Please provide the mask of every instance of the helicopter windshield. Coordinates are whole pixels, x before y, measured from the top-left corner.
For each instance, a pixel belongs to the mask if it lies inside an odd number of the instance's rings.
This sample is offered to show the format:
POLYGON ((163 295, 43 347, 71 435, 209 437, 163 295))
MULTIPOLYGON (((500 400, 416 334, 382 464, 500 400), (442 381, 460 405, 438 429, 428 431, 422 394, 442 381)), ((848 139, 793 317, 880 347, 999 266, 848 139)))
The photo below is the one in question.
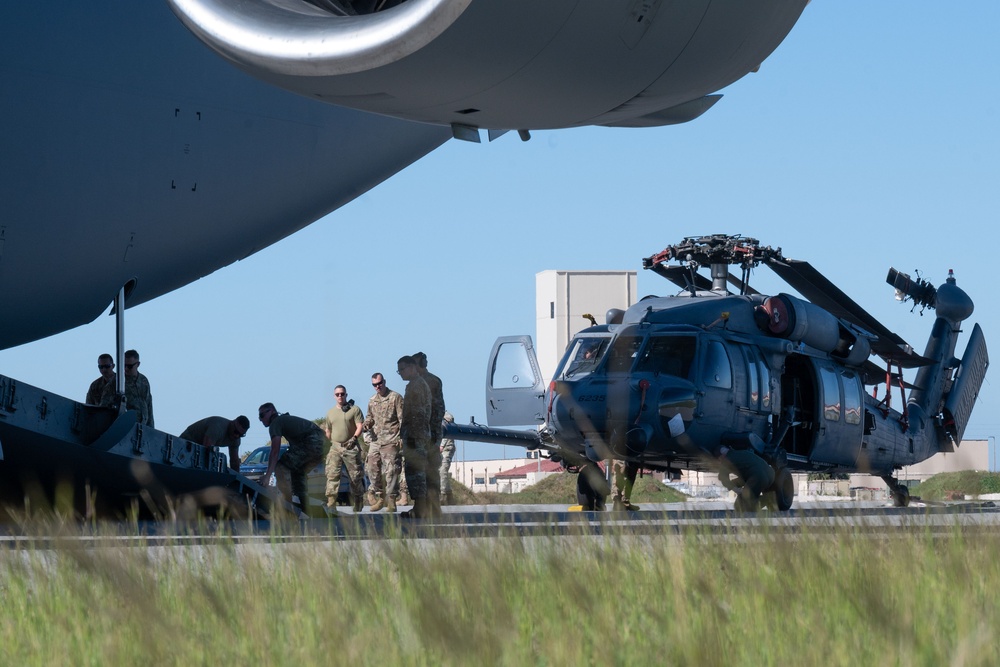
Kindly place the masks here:
POLYGON ((561 378, 567 378, 581 375, 591 372, 603 356, 610 341, 610 337, 581 337, 575 339, 567 356, 566 370, 561 374, 561 378))

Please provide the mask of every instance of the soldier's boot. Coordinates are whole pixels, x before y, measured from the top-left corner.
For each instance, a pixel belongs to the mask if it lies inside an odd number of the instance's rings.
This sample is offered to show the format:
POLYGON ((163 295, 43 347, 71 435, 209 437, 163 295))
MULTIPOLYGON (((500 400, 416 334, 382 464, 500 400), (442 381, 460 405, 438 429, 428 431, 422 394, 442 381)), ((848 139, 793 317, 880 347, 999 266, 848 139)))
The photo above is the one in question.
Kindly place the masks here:
POLYGON ((406 519, 420 519, 429 518, 429 515, 426 496, 421 498, 414 498, 412 508, 409 510, 401 513, 400 516, 406 519))
POLYGON ((405 493, 401 493, 398 502, 399 505, 408 505, 410 504, 410 500, 407 494, 405 493))
POLYGON ((374 501, 370 504, 370 512, 377 512, 384 508, 385 504, 381 498, 376 497, 374 501))
POLYGON ((355 513, 362 513, 364 505, 364 500, 363 495, 353 496, 353 509, 355 513))
POLYGON ((441 506, 445 506, 450 504, 448 495, 446 493, 442 493, 440 496, 439 501, 439 507, 441 506))
POLYGON ((394 513, 397 511, 396 502, 392 497, 387 497, 385 503, 385 507, 387 512, 394 513))

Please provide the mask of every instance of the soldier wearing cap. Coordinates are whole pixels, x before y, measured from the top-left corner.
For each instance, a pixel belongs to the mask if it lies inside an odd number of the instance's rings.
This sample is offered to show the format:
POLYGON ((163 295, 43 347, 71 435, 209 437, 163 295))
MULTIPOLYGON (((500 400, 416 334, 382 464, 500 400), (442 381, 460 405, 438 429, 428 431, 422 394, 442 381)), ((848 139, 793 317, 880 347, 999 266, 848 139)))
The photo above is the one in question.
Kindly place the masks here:
POLYGON ((241 440, 246 434, 250 426, 249 419, 243 414, 232 420, 219 416, 207 417, 190 425, 180 434, 181 438, 197 443, 208 449, 215 447, 227 447, 229 455, 229 467, 238 473, 240 466, 239 448, 241 440))

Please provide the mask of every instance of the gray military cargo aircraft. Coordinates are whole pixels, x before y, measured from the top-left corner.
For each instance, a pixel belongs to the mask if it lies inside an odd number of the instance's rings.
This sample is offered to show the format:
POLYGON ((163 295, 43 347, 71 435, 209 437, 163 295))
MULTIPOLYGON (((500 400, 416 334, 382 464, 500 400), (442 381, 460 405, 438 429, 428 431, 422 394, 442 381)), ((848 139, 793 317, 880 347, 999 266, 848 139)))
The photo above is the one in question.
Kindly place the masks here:
MULTIPOLYGON (((527 139, 531 130, 581 126, 646 127, 689 122, 718 102, 717 91, 758 68, 796 23, 808 0, 695 0, 679 3, 645 0, 609 4, 566 0, 176 0, 131 2, 99 0, 86 3, 4 2, 0 8, 0 60, 5 88, 0 120, 0 350, 43 338, 95 320, 114 300, 117 313, 181 287, 272 244, 352 200, 453 137, 477 140, 482 129, 493 139, 511 129, 527 139)), ((97 481, 106 489, 136 494, 149 487, 135 484, 129 459, 141 454, 165 493, 229 481, 223 461, 201 458, 166 434, 115 417, 0 376, 0 487, 16 498, 32 480, 97 481), (207 465, 213 474, 186 476, 177 471, 207 465)))
MULTIPOLYGON (((979 324, 973 325, 961 360, 954 355, 963 322, 973 313, 973 304, 952 275, 938 288, 890 269, 888 279, 899 297, 937 313, 923 356, 917 353, 806 262, 785 258, 781 251, 740 236, 714 235, 685 239, 643 260, 644 268, 660 274, 682 288, 676 296, 644 298, 626 310, 609 310, 606 323, 581 330, 571 341, 549 385, 544 385, 529 337, 504 337, 495 343, 487 369, 487 426, 452 426, 447 430, 458 439, 512 443, 543 450, 585 473, 578 477, 579 502, 590 509, 601 508, 608 490, 593 462, 615 458, 644 468, 676 473, 681 470, 720 471, 720 446, 753 452, 771 466, 775 479, 762 500, 780 510, 790 509, 795 492, 791 471, 866 472, 882 476, 898 506, 909 504, 909 490, 894 477, 895 471, 943 451, 952 451, 961 441, 989 363, 985 338, 979 324), (750 271, 761 264, 770 268, 808 301, 787 293, 766 297, 748 285, 750 271), (897 410, 890 404, 893 385, 908 395, 897 410), (497 427, 538 424, 537 431, 517 431, 497 427), (913 384, 904 383, 901 369, 917 369, 913 384), (741 277, 730 274, 730 265, 741 267, 741 277), (710 278, 697 272, 708 268, 710 278)), ((737 509, 757 509, 756 499, 737 498, 737 509)))

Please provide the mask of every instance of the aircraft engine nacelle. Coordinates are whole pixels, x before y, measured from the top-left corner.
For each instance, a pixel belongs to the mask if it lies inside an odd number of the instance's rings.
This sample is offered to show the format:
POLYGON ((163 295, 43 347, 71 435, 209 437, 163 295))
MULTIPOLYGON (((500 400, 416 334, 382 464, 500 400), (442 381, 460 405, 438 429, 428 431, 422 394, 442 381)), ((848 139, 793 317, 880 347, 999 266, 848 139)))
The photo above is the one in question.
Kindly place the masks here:
POLYGON ((780 294, 767 298, 759 308, 761 329, 772 335, 806 345, 840 358, 845 364, 856 366, 868 359, 871 350, 870 343, 866 338, 860 337, 844 327, 836 317, 820 307, 787 294, 780 294))
POLYGON ((710 108, 720 97, 709 95, 757 69, 793 27, 807 1, 758 0, 718 3, 710 0, 603 2, 572 0, 390 0, 381 4, 367 0, 168 0, 174 11, 199 39, 252 75, 286 89, 325 102, 415 121, 494 129, 547 129, 595 124, 619 126, 657 126, 689 121, 710 108))

